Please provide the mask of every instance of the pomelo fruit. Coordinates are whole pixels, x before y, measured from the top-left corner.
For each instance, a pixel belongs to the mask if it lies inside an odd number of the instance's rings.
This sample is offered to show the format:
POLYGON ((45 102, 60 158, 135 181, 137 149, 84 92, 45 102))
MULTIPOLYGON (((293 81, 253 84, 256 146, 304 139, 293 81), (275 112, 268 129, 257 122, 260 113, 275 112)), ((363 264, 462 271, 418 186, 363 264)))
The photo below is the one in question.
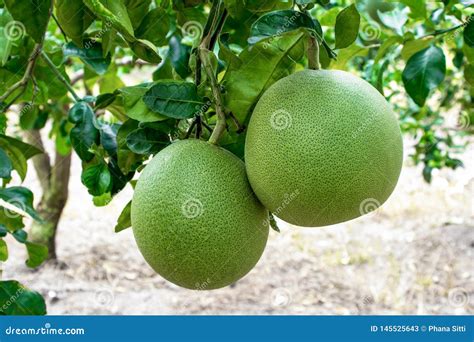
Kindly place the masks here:
POLYGON ((240 279, 254 267, 263 253, 269 233, 268 212, 255 196, 248 182, 243 162, 231 153, 221 148, 200 140, 184 140, 173 144, 163 150, 153 158, 143 171, 137 183, 132 201, 131 218, 134 235, 138 246, 145 259, 154 270, 166 279, 180 286, 191 289, 209 290, 224 287, 240 279))
POLYGON ((306 70, 289 76, 277 82, 264 93, 258 103, 250 120, 246 139, 245 158, 249 180, 256 195, 265 206, 278 217, 295 225, 311 227, 331 225, 353 219, 369 212, 384 203, 395 188, 401 170, 403 155, 402 137, 397 120, 385 98, 367 82, 344 71, 306 70))

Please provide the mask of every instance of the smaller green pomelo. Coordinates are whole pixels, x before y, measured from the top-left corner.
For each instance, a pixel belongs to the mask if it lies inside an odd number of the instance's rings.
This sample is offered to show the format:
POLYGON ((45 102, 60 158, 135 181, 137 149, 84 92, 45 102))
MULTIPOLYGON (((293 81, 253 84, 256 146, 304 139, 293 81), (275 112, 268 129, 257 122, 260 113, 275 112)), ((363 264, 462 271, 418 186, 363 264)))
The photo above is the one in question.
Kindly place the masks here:
POLYGON ((258 198, 269 210, 285 221, 300 226, 313 227, 330 225, 350 220, 368 213, 383 204, 395 188, 401 171, 403 156, 402 137, 397 120, 390 106, 382 95, 369 83, 347 72, 320 70, 304 70, 282 79, 270 87, 260 99, 249 122, 245 150, 245 159, 249 180, 258 198))
POLYGON ((248 182, 243 162, 231 153, 221 148, 200 140, 185 140, 173 144, 157 154, 145 168, 137 183, 132 203, 131 216, 134 235, 138 246, 145 259, 152 268, 163 277, 177 285, 190 289, 207 290, 220 288, 231 284, 243 277, 256 265, 264 250, 269 233, 268 212, 255 196, 248 182))

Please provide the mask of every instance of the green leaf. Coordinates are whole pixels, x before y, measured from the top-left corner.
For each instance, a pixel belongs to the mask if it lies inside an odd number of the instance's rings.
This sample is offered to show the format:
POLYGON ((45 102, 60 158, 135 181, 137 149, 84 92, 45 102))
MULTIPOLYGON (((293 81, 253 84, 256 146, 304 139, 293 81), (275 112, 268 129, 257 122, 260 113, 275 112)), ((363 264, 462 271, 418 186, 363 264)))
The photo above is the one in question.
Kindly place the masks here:
POLYGON ((190 118, 200 111, 204 104, 204 100, 198 96, 195 83, 175 81, 159 81, 149 89, 144 95, 143 100, 149 109, 154 112, 171 118, 182 119, 190 118))
POLYGON ((110 191, 112 186, 112 177, 110 171, 105 163, 95 164, 84 169, 81 176, 81 180, 83 184, 87 187, 90 194, 94 196, 100 196, 110 191))
POLYGON ((422 39, 410 40, 406 42, 405 43, 401 52, 401 55, 403 59, 407 61, 416 53, 430 46, 434 39, 435 38, 424 38, 422 39))
POLYGON ((361 47, 355 44, 353 44, 347 48, 343 49, 339 54, 336 62, 331 64, 331 68, 334 69, 344 70, 347 69, 347 64, 354 58, 360 56, 366 56, 369 50, 367 47, 361 47))
POLYGON ((8 247, 6 243, 3 239, 0 239, 0 261, 3 262, 7 261, 8 257, 8 247))
POLYGON ((85 41, 84 48, 78 47, 74 42, 70 42, 64 46, 63 52, 65 57, 78 57, 84 63, 99 75, 105 74, 111 62, 111 58, 109 54, 106 58, 103 58, 102 45, 96 41, 85 41))
POLYGON ((25 244, 27 240, 28 236, 26 232, 22 229, 19 229, 12 233, 12 236, 20 243, 25 244))
POLYGON ((90 161, 94 155, 89 151, 94 144, 98 142, 100 136, 99 131, 94 124, 95 114, 89 104, 82 101, 75 104, 70 110, 68 116, 70 121, 76 124, 71 130, 70 135, 71 143, 78 156, 84 161, 90 161))
POLYGON ((84 4, 96 15, 104 22, 107 23, 121 34, 127 42, 134 53, 140 58, 151 63, 159 63, 161 59, 155 46, 150 42, 143 39, 137 39, 134 34, 134 30, 126 7, 123 1, 111 0, 83 0, 84 4))
POLYGON ((128 43, 130 47, 137 57, 142 59, 147 62, 157 64, 161 62, 161 58, 158 53, 156 46, 152 45, 154 44, 144 39, 138 39, 128 43))
POLYGON ((424 106, 429 93, 439 85, 444 80, 446 71, 446 63, 445 56, 442 49, 436 46, 432 46, 413 55, 408 61, 402 76, 405 88, 411 97, 420 107, 424 106))
POLYGON ((299 30, 284 34, 276 39, 268 41, 261 41, 254 45, 243 50, 239 56, 243 64, 229 67, 223 79, 223 84, 226 90, 224 96, 225 107, 229 109, 242 124, 246 124, 250 117, 253 108, 263 92, 280 79, 289 75, 293 72, 297 60, 300 60, 304 54, 304 42, 308 35, 305 31, 299 30))
POLYGON ((135 170, 142 162, 143 156, 131 152, 127 145, 127 136, 132 132, 138 129, 138 122, 134 120, 127 120, 119 129, 117 135, 117 151, 118 166, 123 174, 127 174, 130 172, 135 170))
POLYGON ((125 111, 126 115, 132 119, 142 122, 152 122, 161 121, 167 119, 167 117, 154 112, 148 108, 144 101, 144 97, 147 92, 151 88, 152 84, 147 83, 129 87, 122 88, 117 90, 117 94, 121 95, 123 99, 123 104, 125 111))
POLYGON ((23 217, 19 214, 8 209, 2 206, 0 206, 0 222, 2 222, 2 225, 6 227, 7 228, 9 232, 13 232, 24 227, 23 221, 23 217))
POLYGON ((473 64, 474 62, 474 47, 470 47, 466 44, 464 44, 462 50, 467 59, 469 63, 473 64))
POLYGON ((83 3, 82 1, 57 0, 55 4, 56 8, 56 16, 58 21, 66 35, 79 47, 83 47, 83 39, 84 33, 94 20, 94 16, 90 11, 83 3))
POLYGON ((378 16, 384 25, 392 29, 401 36, 403 35, 403 29, 408 19, 407 10, 401 10, 396 8, 392 10, 384 12, 380 11, 381 10, 377 11, 378 16))
POLYGON ((94 205, 98 207, 102 207, 107 205, 111 202, 112 198, 110 191, 99 196, 95 196, 93 197, 93 201, 94 205))
POLYGON ((191 70, 189 66, 189 62, 191 51, 191 47, 186 45, 182 44, 179 38, 175 36, 172 36, 169 42, 169 50, 167 58, 169 58, 175 70, 180 77, 184 79, 191 74, 191 70))
POLYGON ((242 62, 237 55, 233 52, 228 44, 228 41, 230 37, 229 33, 225 33, 220 35, 218 43, 219 45, 219 59, 223 60, 227 65, 229 67, 231 64, 233 68, 235 68, 239 67, 242 63, 242 62))
POLYGON ((100 130, 100 143, 110 156, 115 156, 117 152, 117 142, 116 138, 119 127, 120 129, 120 124, 116 124, 102 123, 100 130))
POLYGON ((0 198, 4 201, 26 213, 31 216, 34 220, 42 222, 42 220, 38 213, 34 210, 33 205, 33 193, 28 189, 24 187, 15 186, 15 187, 4 188, 0 188, 0 198))
POLYGON ((0 145, 5 152, 12 164, 12 168, 16 171, 20 177, 22 181, 25 179, 27 171, 27 161, 23 154, 22 150, 12 145, 2 145, 0 139, 0 145))
POLYGON ((467 82, 472 86, 474 86, 474 65, 470 64, 464 67, 464 75, 467 82))
POLYGON ((336 18, 340 11, 340 7, 334 7, 329 10, 326 11, 320 16, 319 20, 321 25, 324 26, 330 27, 334 27, 336 23, 336 18))
POLYGON ((275 231, 279 233, 281 232, 280 228, 279 228, 274 216, 272 213, 269 213, 269 219, 270 227, 275 231))
POLYGON ((131 132, 127 137, 127 145, 130 150, 135 153, 144 155, 155 154, 170 144, 170 139, 168 134, 149 128, 145 127, 146 128, 139 128, 131 132))
POLYGON ((8 281, 0 281, 0 315, 46 315, 46 305, 43 297, 38 293, 29 289, 13 279, 8 281))
POLYGON ((39 266, 47 259, 48 255, 48 249, 46 246, 30 242, 26 242, 25 245, 27 250, 28 256, 28 258, 26 262, 26 265, 31 268, 35 268, 39 266))
POLYGON ((151 2, 151 0, 123 0, 128 13, 129 17, 134 29, 136 30, 149 10, 151 2))
POLYGON ((413 19, 422 18, 426 18, 427 16, 426 4, 426 0, 400 0, 400 2, 404 4, 410 8, 410 17, 415 18, 413 19))
POLYGON ((472 18, 464 29, 464 34, 463 32, 464 40, 465 44, 470 47, 473 48, 474 48, 474 20, 472 15, 470 18, 472 18))
POLYGON ((0 224, 0 237, 2 238, 6 236, 8 232, 8 230, 6 226, 2 224, 0 224))
POLYGON ((292 10, 284 10, 282 11, 276 11, 268 13, 262 16, 256 21, 253 24, 251 28, 250 38, 248 40, 249 44, 254 44, 262 40, 270 37, 279 36, 284 33, 293 31, 302 28, 306 28, 317 33, 322 38, 322 30, 318 21, 314 21, 311 17, 304 13, 292 10))
POLYGON ((10 36, 6 31, 8 28, 13 19, 9 13, 4 9, 0 8, 0 67, 3 67, 7 62, 10 55, 13 44, 13 40, 10 36))
POLYGON ((124 1, 110 0, 83 0, 84 4, 94 13, 105 22, 109 22, 113 26, 121 33, 123 34, 126 39, 133 39, 134 35, 134 30, 126 7, 124 1))
POLYGON ((0 147, 7 149, 7 146, 13 146, 20 150, 21 150, 22 153, 25 159, 27 160, 36 155, 44 153, 43 151, 32 145, 23 142, 17 139, 0 134, 0 147))
POLYGON ((0 178, 10 178, 13 167, 11 162, 8 156, 4 150, 0 148, 0 178))
POLYGON ((122 231, 130 227, 131 227, 131 209, 132 201, 130 201, 124 208, 121 213, 118 219, 117 223, 115 227, 115 232, 117 233, 122 231))
POLYGON ((168 15, 164 9, 158 7, 152 10, 146 14, 141 23, 138 27, 135 32, 136 37, 142 39, 148 40, 156 46, 161 46, 166 45, 167 42, 166 37, 169 30, 169 26, 170 24, 168 15))
POLYGON ((336 38, 336 42, 335 49, 342 49, 347 47, 351 45, 357 38, 359 32, 360 20, 360 15, 355 5, 354 4, 341 11, 338 15, 336 19, 335 34, 336 38))
POLYGON ((387 52, 396 44, 398 44, 402 42, 403 41, 401 37, 397 36, 393 36, 385 40, 380 47, 374 60, 374 64, 377 64, 382 58, 386 57, 387 52))
POLYGON ((46 30, 49 19, 49 14, 52 3, 52 0, 4 0, 5 4, 8 10, 14 19, 22 23, 28 34, 38 43, 42 41, 46 30))

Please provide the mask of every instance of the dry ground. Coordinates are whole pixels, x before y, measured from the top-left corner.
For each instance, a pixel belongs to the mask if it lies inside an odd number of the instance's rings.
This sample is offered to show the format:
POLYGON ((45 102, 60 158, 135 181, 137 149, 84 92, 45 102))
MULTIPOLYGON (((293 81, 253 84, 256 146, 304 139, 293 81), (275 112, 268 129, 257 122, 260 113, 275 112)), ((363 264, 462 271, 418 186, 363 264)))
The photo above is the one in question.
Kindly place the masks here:
MULTIPOLYGON (((282 224, 280 234, 272 231, 266 251, 255 269, 235 286, 209 292, 191 291, 179 288, 162 279, 149 268, 137 250, 131 229, 115 235, 113 228, 120 211, 131 197, 131 190, 123 191, 107 208, 95 208, 85 189, 80 183, 80 163, 74 160, 70 199, 61 222, 58 237, 58 254, 62 264, 49 264, 34 272, 24 265, 25 251, 13 241, 9 241, 11 258, 3 267, 3 279, 15 278, 42 293, 47 300, 49 314, 461 314, 474 313, 474 209, 473 205, 474 183, 474 164, 472 150, 463 156, 467 168, 456 171, 445 171, 435 176, 432 186, 423 183, 419 169, 409 166, 405 167, 399 185, 390 200, 378 212, 351 222, 326 228, 304 229, 282 224)), ((31 171, 27 185, 37 189, 37 183, 31 171)))

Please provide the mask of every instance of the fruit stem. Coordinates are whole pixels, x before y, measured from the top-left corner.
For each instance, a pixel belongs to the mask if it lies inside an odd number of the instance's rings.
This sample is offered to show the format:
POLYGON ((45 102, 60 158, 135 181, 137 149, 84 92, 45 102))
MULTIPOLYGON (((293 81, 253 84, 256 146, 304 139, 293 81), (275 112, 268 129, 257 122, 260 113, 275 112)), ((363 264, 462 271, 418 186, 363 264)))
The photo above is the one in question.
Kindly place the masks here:
POLYGON ((200 61, 210 83, 214 99, 214 103, 216 108, 217 120, 216 124, 209 140, 210 144, 217 144, 220 138, 226 130, 226 116, 220 86, 217 80, 210 56, 214 52, 212 52, 227 18, 228 13, 225 7, 222 8, 223 4, 222 0, 214 1, 210 16, 206 25, 206 33, 203 37, 201 43, 198 48, 198 59, 200 61))
POLYGON ((210 144, 217 144, 220 138, 226 129, 226 117, 220 87, 215 76, 210 57, 209 57, 211 52, 205 46, 201 46, 199 50, 200 56, 202 63, 207 75, 210 82, 216 107, 217 119, 216 125, 213 131, 209 140, 210 144))
POLYGON ((309 69, 316 70, 320 70, 320 65, 319 54, 320 52, 319 43, 316 37, 312 35, 310 35, 308 43, 308 65, 309 69))

